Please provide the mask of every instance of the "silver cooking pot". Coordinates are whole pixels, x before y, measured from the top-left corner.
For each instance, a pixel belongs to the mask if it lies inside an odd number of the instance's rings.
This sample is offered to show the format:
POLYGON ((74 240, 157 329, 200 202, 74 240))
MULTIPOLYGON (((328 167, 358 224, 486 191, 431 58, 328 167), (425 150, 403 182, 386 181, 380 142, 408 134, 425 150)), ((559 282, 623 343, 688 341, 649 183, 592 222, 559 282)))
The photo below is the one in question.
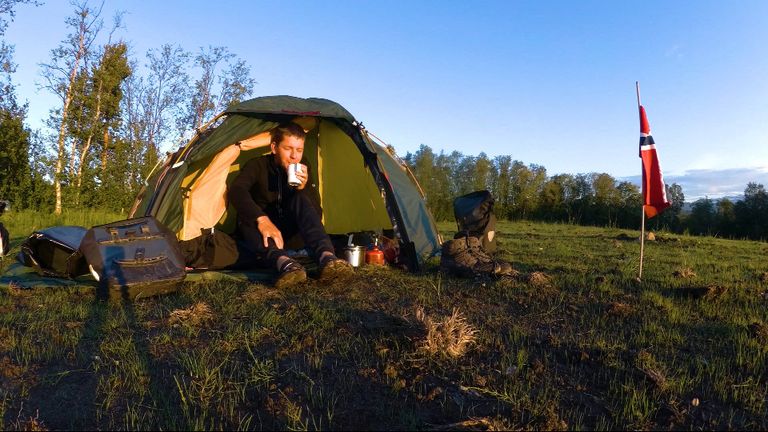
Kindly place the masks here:
POLYGON ((358 267, 364 263, 366 247, 362 246, 347 245, 344 250, 344 258, 348 263, 354 267, 358 267))

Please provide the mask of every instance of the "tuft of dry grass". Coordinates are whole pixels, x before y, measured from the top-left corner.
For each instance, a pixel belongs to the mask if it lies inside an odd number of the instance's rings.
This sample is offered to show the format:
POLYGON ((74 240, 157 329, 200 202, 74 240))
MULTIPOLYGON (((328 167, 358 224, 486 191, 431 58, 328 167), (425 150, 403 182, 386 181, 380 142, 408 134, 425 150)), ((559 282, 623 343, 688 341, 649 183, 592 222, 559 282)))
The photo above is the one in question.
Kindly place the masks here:
POLYGON ((24 290, 21 285, 13 281, 8 283, 7 292, 11 297, 28 296, 31 290, 24 290))
POLYGON ((500 421, 485 417, 481 418, 470 418, 470 419, 454 423, 442 425, 436 425, 427 430, 438 431, 499 431, 508 430, 508 428, 502 423, 500 421))
POLYGON ((768 344, 768 324, 761 322, 757 321, 750 324, 749 328, 751 336, 764 344, 768 344))
POLYGON ((682 278, 686 279, 693 278, 697 276, 695 272, 690 268, 686 267, 675 271, 673 275, 678 278, 682 278))
POLYGON ((426 336, 420 347, 432 355, 438 354, 458 358, 464 355, 468 350, 470 346, 476 343, 476 335, 477 331, 468 324, 465 317, 461 313, 458 308, 454 308, 451 315, 440 321, 436 321, 429 317, 421 306, 417 307, 415 315, 417 320, 423 324, 426 330, 426 336))
POLYGON ((29 417, 25 419, 20 418, 13 422, 10 429, 17 430, 30 431, 34 432, 43 431, 47 431, 49 430, 43 422, 43 421, 39 419, 39 412, 36 411, 35 417, 29 417))
POLYGON ((169 325, 180 324, 185 324, 193 326, 197 326, 212 320, 213 318, 213 314, 209 306, 203 302, 198 302, 188 308, 174 310, 170 315, 168 319, 169 325))
POLYGON ((703 297, 709 300, 713 300, 718 299, 722 297, 727 293, 728 289, 727 287, 719 285, 711 285, 706 287, 706 291, 703 297))
POLYGON ((527 278, 527 282, 531 284, 532 286, 537 287, 543 287, 550 286, 551 282, 549 276, 542 272, 532 272, 527 278))

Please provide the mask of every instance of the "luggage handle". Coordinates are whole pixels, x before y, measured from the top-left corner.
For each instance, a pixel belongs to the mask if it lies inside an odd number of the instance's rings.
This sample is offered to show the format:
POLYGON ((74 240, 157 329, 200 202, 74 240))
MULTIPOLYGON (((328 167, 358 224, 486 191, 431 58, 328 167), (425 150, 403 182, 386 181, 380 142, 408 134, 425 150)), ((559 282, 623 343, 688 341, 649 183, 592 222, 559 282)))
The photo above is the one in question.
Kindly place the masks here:
POLYGON ((96 243, 101 244, 109 244, 130 242, 140 240, 147 240, 161 238, 165 238, 165 236, 161 234, 152 235, 141 237, 135 237, 134 235, 124 238, 118 238, 115 234, 111 239, 101 240, 96 243))
POLYGON ((159 263, 167 259, 167 257, 163 255, 158 255, 160 256, 150 258, 146 258, 142 257, 138 259, 117 259, 113 261, 117 264, 124 266, 140 266, 159 263))
POLYGON ((116 223, 110 226, 106 227, 106 228, 111 235, 116 235, 118 229, 125 229, 133 227, 139 227, 140 231, 144 234, 149 234, 150 230, 146 220, 139 220, 141 221, 119 224, 121 223, 116 223))

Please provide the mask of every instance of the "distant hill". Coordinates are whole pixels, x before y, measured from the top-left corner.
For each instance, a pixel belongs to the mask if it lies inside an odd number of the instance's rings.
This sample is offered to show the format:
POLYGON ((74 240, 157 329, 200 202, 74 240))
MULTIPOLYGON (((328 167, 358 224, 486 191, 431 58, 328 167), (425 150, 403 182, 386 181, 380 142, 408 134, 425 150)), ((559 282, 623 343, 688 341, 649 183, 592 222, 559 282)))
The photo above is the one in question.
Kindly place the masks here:
MULTIPOLYGON (((730 195, 732 196, 727 196, 716 198, 710 198, 716 206, 721 200, 727 199, 734 203, 743 200, 744 195, 730 195)), ((690 212, 694 203, 699 200, 704 198, 699 198, 693 201, 687 201, 683 204, 682 211, 685 212, 690 212)))

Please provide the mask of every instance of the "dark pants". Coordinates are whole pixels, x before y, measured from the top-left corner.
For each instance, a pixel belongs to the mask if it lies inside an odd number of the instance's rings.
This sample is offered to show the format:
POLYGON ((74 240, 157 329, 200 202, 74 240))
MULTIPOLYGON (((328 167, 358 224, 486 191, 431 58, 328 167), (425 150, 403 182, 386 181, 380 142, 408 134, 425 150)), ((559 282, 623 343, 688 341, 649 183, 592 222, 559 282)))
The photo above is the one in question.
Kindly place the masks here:
MULTIPOLYGON (((329 252, 334 253, 334 248, 330 239, 326 233, 319 212, 305 193, 300 191, 293 194, 283 203, 282 214, 268 214, 269 218, 281 232, 284 243, 298 233, 301 237, 308 252, 316 258, 320 257, 323 252, 329 252)), ((246 220, 238 216, 238 227, 241 235, 248 245, 260 259, 259 261, 269 266, 275 266, 279 257, 288 255, 285 250, 277 248, 274 240, 270 238, 268 242, 269 246, 265 248, 262 235, 255 220, 246 220)))

